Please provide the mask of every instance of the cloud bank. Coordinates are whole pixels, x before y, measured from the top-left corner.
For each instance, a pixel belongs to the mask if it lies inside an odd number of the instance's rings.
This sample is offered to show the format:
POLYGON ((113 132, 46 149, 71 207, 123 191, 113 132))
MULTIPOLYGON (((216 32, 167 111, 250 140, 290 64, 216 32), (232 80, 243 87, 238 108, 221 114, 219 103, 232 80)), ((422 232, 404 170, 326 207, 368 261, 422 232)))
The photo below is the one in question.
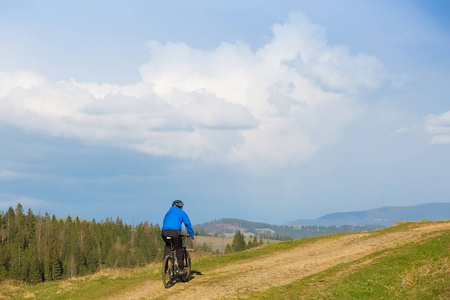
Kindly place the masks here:
POLYGON ((181 42, 163 44, 153 41, 148 43, 152 58, 139 69, 143 81, 129 85, 97 84, 73 80, 49 82, 34 72, 0 73, 0 121, 25 129, 62 137, 80 139, 87 143, 126 148, 154 155, 206 161, 212 163, 232 163, 257 168, 262 165, 280 167, 299 164, 314 156, 320 149, 338 140, 344 130, 359 114, 365 95, 379 88, 383 81, 383 66, 375 57, 362 54, 353 55, 347 46, 332 46, 327 44, 325 29, 312 23, 303 13, 291 13, 286 23, 272 25, 273 38, 269 43, 254 51, 244 42, 224 43, 211 50, 194 49, 181 42))

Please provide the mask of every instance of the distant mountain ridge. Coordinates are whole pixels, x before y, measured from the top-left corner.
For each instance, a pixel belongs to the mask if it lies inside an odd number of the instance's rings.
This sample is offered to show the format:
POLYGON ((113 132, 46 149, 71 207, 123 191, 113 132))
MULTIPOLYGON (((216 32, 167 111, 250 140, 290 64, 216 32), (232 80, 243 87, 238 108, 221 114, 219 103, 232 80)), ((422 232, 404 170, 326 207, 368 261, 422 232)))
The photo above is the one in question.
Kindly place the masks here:
POLYGON ((414 222, 423 220, 438 221, 450 219, 450 203, 429 203, 419 205, 399 207, 395 206, 389 206, 363 211, 343 212, 339 212, 325 215, 319 218, 311 220, 300 219, 286 223, 286 224, 291 226, 300 225, 339 226, 345 225, 360 226, 374 225, 380 227, 387 227, 401 221, 410 221, 414 222))

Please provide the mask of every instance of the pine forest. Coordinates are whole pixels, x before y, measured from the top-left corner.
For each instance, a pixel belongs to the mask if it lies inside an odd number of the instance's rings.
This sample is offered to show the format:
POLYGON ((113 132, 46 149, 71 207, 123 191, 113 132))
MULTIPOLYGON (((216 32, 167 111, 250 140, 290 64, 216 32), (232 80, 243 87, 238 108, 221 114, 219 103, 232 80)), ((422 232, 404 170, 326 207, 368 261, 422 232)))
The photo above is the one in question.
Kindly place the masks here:
POLYGON ((31 283, 37 283, 91 274, 103 268, 126 267, 142 266, 154 261, 162 259, 163 241, 160 236, 160 227, 147 222, 136 225, 125 225, 119 217, 115 221, 108 219, 100 222, 80 220, 79 218, 73 219, 70 216, 64 219, 56 219, 54 215, 50 217, 49 213, 35 215, 30 208, 25 215, 22 205, 18 204, 15 210, 11 207, 6 212, 0 212, 0 280, 7 279, 14 279, 21 280, 31 283))

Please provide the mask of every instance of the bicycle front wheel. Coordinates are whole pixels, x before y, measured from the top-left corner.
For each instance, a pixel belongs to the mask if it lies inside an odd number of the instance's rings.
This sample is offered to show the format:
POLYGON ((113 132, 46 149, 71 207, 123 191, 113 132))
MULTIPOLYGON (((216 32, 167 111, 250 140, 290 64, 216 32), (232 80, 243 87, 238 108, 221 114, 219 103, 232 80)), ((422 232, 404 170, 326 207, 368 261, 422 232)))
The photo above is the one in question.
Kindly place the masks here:
POLYGON ((181 279, 183 282, 188 281, 189 277, 191 273, 191 258, 189 253, 185 248, 184 251, 184 268, 186 272, 186 274, 181 275, 181 279))
POLYGON ((168 255, 164 258, 163 262, 162 271, 162 278, 163 284, 165 288, 169 287, 172 282, 173 282, 174 276, 174 264, 173 260, 170 255, 168 255))

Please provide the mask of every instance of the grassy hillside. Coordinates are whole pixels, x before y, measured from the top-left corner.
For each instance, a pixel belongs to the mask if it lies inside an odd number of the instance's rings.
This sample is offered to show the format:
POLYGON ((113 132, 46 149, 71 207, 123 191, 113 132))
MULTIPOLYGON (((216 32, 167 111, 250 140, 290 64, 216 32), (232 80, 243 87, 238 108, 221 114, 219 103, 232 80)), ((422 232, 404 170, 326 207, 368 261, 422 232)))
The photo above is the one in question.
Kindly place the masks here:
POLYGON ((170 289, 164 289, 160 279, 160 264, 152 264, 143 268, 114 270, 104 270, 94 275, 74 279, 31 285, 8 281, 0 283, 0 299, 181 299, 313 299, 450 299, 450 222, 436 222, 405 223, 389 228, 363 233, 341 234, 275 243, 228 255, 214 255, 197 252, 193 252, 193 276, 189 282, 177 284, 170 289))
POLYGON ((381 299, 450 299, 450 230, 443 234, 421 243, 408 244, 393 250, 383 250, 353 262, 339 265, 286 285, 275 287, 268 290, 252 294, 248 299, 381 299))

